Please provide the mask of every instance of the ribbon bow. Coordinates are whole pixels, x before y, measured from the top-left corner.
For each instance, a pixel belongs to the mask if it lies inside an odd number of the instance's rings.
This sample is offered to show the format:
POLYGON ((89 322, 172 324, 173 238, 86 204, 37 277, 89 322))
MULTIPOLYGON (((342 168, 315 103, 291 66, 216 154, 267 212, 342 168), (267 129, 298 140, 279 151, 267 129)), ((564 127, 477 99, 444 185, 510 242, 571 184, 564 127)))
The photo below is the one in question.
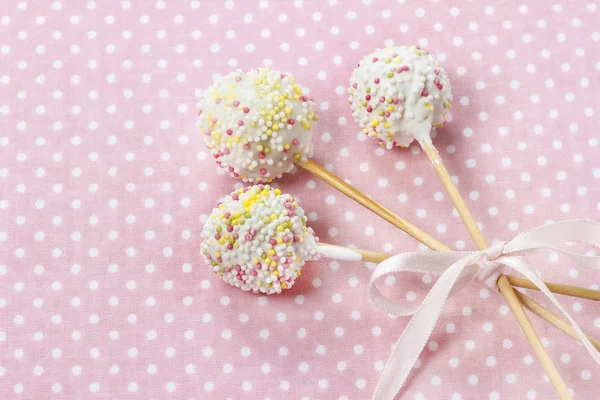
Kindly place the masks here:
POLYGON ((427 342, 438 320, 447 299, 454 293, 458 292, 474 279, 493 287, 504 268, 509 268, 523 275, 537 286, 565 316, 573 326, 586 349, 596 362, 600 364, 600 354, 586 337, 578 325, 538 276, 534 270, 522 261, 521 256, 530 255, 544 249, 559 252, 579 265, 600 271, 600 256, 588 256, 564 251, 556 246, 574 242, 581 242, 600 247, 600 224, 588 221, 564 221, 557 223, 539 227, 523 232, 510 241, 498 243, 482 251, 468 252, 413 252, 396 255, 385 260, 374 269, 369 284, 369 297, 372 302, 387 313, 399 316, 414 315, 394 348, 375 390, 374 400, 392 399, 398 394, 427 342), (375 285, 376 281, 388 274, 406 272, 441 275, 437 281, 419 306, 408 306, 385 297, 375 285))

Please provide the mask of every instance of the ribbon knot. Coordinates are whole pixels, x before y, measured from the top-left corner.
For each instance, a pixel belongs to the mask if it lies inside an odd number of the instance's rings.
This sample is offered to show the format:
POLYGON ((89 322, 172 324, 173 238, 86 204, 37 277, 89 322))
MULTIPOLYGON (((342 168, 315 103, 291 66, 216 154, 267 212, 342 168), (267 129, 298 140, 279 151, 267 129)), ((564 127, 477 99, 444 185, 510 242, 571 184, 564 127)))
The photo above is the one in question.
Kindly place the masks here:
MULTIPOLYGON (((399 393, 435 327, 447 299, 474 280, 494 286, 503 269, 509 268, 523 275, 539 288, 570 322, 587 350, 594 360, 600 365, 600 354, 590 342, 577 324, 546 286, 534 270, 524 263, 523 257, 544 249, 558 252, 582 266, 600 271, 600 256, 589 256, 564 251, 558 247, 570 242, 581 242, 600 247, 600 224, 589 221, 563 221, 550 225, 542 226, 523 232, 510 241, 498 243, 485 250, 473 252, 415 252, 396 255, 385 260, 374 269, 369 284, 369 297, 372 302, 387 313, 399 316, 414 315, 395 346, 379 381, 374 396, 376 400, 391 400, 399 393), (377 280, 390 274, 409 272, 440 276, 420 305, 412 306, 392 300, 381 293, 375 284, 377 280)), ((400 284, 405 280, 399 279, 400 284)))
POLYGON ((480 270, 475 279, 492 289, 497 289, 496 283, 503 271, 502 264, 495 261, 501 257, 505 250, 506 242, 502 241, 489 247, 489 248, 482 251, 482 255, 478 263, 480 270))

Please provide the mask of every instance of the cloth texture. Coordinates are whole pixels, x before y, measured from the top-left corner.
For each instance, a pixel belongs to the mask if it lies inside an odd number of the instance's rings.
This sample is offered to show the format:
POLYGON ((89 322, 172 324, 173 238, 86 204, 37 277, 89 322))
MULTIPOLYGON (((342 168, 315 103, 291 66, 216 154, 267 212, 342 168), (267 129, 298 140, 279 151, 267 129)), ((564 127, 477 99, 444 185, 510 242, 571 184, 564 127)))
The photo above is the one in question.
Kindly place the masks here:
MULTIPOLYGON (((501 2, 384 0, 0 1, 0 383, 1 399, 370 399, 392 347, 409 322, 409 317, 389 317, 368 300, 368 283, 374 264, 325 260, 308 263, 292 288, 279 295, 261 296, 243 292, 222 282, 205 264, 200 252, 202 224, 220 197, 243 185, 215 164, 196 126, 196 104, 215 74, 264 66, 291 73, 317 103, 319 119, 314 125, 314 160, 457 250, 476 249, 418 144, 386 151, 364 135, 351 117, 346 84, 359 59, 379 46, 417 44, 436 55, 448 73, 454 93, 451 119, 432 139, 491 245, 550 220, 600 218, 600 97, 595 92, 600 80, 600 8, 596 1, 505 1, 501 2)), ((448 301, 428 342, 399 397, 404 400, 471 399, 552 399, 555 394, 500 294, 475 281, 448 301)), ((322 242, 396 254, 425 249, 414 240, 301 169, 273 183, 297 198, 322 242)), ((532 315, 531 320, 575 399, 597 398, 600 371, 583 346, 532 315)), ((599 273, 579 268, 555 251, 528 259, 528 265, 543 272, 543 280, 599 289, 599 273)), ((386 276, 380 291, 409 304, 419 304, 435 282, 434 276, 386 276)), ((561 302, 587 333, 600 338, 598 305, 588 301, 562 297, 561 302)), ((538 292, 527 292, 538 301, 548 304, 538 292)))

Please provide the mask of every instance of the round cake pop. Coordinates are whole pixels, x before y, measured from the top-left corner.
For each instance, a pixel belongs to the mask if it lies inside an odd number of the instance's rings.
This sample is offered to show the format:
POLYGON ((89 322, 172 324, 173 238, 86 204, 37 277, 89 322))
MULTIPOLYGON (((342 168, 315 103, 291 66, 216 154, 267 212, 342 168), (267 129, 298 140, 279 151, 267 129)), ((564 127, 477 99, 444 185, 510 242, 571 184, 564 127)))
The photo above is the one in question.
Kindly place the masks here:
POLYGON ((353 117, 367 135, 375 138, 383 147, 390 148, 397 146, 407 147, 413 140, 429 140, 431 130, 443 126, 452 101, 451 86, 445 71, 440 65, 437 59, 426 51, 414 46, 398 46, 376 50, 362 59, 350 78, 349 99, 353 113, 353 117))
POLYGON ((222 199, 207 220, 202 233, 204 239, 200 249, 215 273, 228 283, 244 290, 270 294, 279 293, 284 289, 292 287, 296 278, 300 275, 302 267, 306 261, 319 259, 320 255, 317 251, 317 240, 312 229, 306 225, 307 217, 293 197, 263 184, 240 189, 222 199))
POLYGON ((269 182, 287 172, 291 171, 295 160, 308 160, 307 154, 312 151, 312 141, 311 122, 316 120, 315 103, 302 93, 302 87, 296 83, 293 77, 274 70, 262 68, 245 72, 237 70, 219 78, 206 90, 200 103, 198 127, 204 132, 206 145, 212 152, 217 164, 229 171, 232 176, 241 178, 244 182, 269 182))

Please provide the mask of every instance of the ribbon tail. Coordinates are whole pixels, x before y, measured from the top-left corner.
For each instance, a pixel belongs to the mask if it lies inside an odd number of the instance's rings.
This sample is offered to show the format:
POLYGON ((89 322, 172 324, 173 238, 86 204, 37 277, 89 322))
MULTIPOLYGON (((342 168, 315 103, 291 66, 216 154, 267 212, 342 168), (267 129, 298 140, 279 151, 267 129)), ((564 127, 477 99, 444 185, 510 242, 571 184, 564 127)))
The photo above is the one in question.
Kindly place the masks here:
POLYGON ((569 321, 577 333, 582 343, 594 360, 600 365, 600 353, 588 339, 577 323, 560 303, 554 295, 532 269, 522 262, 519 258, 508 256, 503 256, 501 263, 522 274, 537 286, 546 296, 562 313, 569 321))
POLYGON ((393 400, 400 391, 423 349, 428 341, 454 285, 460 278, 469 261, 463 259, 450 266, 440 277, 421 304, 419 309, 408 324, 393 350, 375 390, 374 400, 393 400))

